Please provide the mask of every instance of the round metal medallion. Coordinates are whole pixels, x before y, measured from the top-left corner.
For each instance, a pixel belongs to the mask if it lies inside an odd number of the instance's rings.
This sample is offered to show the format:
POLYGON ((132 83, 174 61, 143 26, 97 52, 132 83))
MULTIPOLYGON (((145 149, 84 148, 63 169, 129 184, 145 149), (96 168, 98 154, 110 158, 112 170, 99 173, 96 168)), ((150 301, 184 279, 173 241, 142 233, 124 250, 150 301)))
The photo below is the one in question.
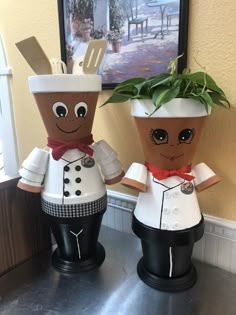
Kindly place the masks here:
POLYGON ((193 193, 194 189, 194 185, 190 182, 187 182, 181 185, 181 192, 187 195, 189 195, 193 193))
POLYGON ((86 168, 92 168, 95 164, 95 160, 91 157, 86 157, 82 159, 81 162, 82 166, 86 168))

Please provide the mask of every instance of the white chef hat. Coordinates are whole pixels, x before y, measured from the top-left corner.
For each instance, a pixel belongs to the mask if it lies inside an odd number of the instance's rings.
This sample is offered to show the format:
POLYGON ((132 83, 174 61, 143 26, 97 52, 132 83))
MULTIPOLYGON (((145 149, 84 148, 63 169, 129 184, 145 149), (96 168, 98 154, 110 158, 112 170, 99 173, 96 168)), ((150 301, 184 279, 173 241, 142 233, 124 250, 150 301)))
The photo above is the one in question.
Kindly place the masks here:
POLYGON ((153 118, 158 117, 163 118, 186 117, 198 117, 207 116, 210 112, 210 108, 208 108, 208 112, 203 104, 198 101, 192 99, 182 98, 175 98, 167 103, 163 105, 152 115, 151 114, 154 112, 155 108, 152 100, 148 100, 136 99, 131 100, 131 115, 137 117, 144 117, 148 118, 151 115, 153 118))
POLYGON ((58 92, 96 92, 101 91, 102 87, 102 80, 100 75, 92 74, 87 75, 85 74, 81 75, 69 74, 56 74, 54 75, 43 75, 31 76, 28 78, 29 88, 32 93, 58 92))

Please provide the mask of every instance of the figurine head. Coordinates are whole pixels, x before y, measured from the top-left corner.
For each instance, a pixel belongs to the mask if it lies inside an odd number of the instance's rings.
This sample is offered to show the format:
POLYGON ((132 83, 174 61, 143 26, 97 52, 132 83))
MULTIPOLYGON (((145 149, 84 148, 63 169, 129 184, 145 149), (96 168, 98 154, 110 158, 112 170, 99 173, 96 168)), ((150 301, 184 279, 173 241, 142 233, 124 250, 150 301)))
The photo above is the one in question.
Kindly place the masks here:
POLYGON ((59 74, 57 75, 41 75, 29 77, 29 84, 30 90, 33 94, 38 106, 41 116, 49 137, 65 141, 72 141, 79 140, 91 134, 96 105, 99 91, 101 90, 101 77, 98 75, 91 75, 59 74))
POLYGON ((136 100, 132 101, 132 111, 140 137, 145 158, 148 163, 167 170, 177 169, 192 163, 200 135, 206 118, 208 114, 204 106, 193 100, 177 98, 164 105, 152 115, 153 109, 153 105, 150 101, 136 100))

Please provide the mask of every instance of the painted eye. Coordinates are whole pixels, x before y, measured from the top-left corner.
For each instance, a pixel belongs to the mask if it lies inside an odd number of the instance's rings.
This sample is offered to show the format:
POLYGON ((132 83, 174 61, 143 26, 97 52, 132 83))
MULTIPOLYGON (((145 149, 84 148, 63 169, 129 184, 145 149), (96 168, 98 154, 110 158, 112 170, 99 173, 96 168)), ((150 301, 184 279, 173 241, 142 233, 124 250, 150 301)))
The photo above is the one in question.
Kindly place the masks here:
POLYGON ((184 129, 180 132, 178 137, 179 143, 183 143, 190 144, 194 136, 194 129, 192 129, 186 128, 188 129, 184 129))
POLYGON ((86 115, 88 110, 87 109, 87 104, 84 102, 78 102, 80 103, 76 104, 74 109, 76 117, 85 117, 86 115))
POLYGON ((56 104, 55 102, 52 108, 54 113, 57 117, 66 117, 68 114, 68 109, 66 105, 64 103, 60 102, 56 102, 56 104))
POLYGON ((168 134, 166 130, 162 129, 152 129, 151 132, 151 136, 155 144, 160 145, 160 144, 164 144, 168 143, 168 134))

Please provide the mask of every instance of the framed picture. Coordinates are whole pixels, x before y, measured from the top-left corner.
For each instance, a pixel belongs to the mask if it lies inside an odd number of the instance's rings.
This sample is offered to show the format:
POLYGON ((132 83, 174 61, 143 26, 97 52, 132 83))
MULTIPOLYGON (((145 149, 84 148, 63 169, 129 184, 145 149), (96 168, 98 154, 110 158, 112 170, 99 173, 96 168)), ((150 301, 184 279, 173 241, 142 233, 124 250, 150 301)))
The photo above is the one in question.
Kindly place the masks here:
POLYGON ((179 55, 183 55, 179 60, 178 72, 181 72, 187 64, 187 57, 188 20, 189 10, 189 0, 158 0, 154 1, 140 0, 58 0, 59 23, 60 27, 61 55, 62 59, 67 65, 67 72, 72 74, 74 61, 84 56, 87 47, 90 40, 95 39, 106 38, 108 42, 107 50, 102 63, 99 68, 98 72, 102 77, 103 85, 103 89, 112 89, 119 83, 131 77, 149 77, 165 71, 170 60, 179 55))

